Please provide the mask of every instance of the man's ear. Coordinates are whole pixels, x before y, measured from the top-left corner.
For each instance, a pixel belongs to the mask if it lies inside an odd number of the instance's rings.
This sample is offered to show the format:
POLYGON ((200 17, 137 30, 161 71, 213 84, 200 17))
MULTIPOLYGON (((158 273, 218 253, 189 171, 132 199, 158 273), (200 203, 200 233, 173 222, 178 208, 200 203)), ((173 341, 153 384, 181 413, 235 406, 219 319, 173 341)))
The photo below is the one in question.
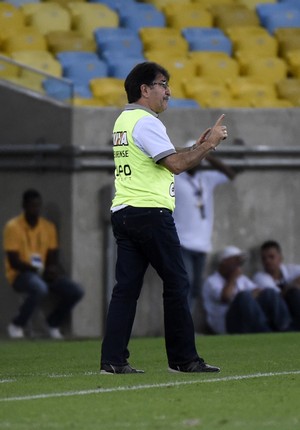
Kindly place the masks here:
POLYGON ((149 97, 149 93, 150 89, 148 85, 144 84, 142 84, 140 88, 141 90, 141 97, 149 98, 147 97, 149 97))

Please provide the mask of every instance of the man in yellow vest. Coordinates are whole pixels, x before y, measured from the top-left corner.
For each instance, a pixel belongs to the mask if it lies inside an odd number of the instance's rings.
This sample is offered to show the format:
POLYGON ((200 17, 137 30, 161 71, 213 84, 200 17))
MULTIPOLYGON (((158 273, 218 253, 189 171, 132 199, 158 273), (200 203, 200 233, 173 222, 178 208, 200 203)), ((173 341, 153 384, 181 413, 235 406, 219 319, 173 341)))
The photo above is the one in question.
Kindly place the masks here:
POLYGON ((128 345, 136 312, 137 301, 142 287, 144 275, 149 264, 153 266, 163 281, 163 291, 165 338, 169 370, 173 372, 219 372, 218 367, 208 365, 198 354, 195 347, 194 328, 187 300, 189 284, 180 249, 180 244, 172 215, 175 205, 174 174, 178 174, 195 166, 227 136, 227 128, 222 123, 224 115, 220 117, 214 126, 202 133, 193 147, 187 150, 177 151, 172 144, 158 115, 166 109, 171 94, 169 86, 169 73, 160 65, 151 62, 139 63, 130 73, 125 81, 128 104, 115 123, 113 131, 113 145, 115 165, 115 196, 112 203, 111 212, 112 226, 118 249, 116 268, 116 281, 108 312, 101 354, 101 374, 143 373, 143 371, 131 367, 128 361, 129 355, 128 345))

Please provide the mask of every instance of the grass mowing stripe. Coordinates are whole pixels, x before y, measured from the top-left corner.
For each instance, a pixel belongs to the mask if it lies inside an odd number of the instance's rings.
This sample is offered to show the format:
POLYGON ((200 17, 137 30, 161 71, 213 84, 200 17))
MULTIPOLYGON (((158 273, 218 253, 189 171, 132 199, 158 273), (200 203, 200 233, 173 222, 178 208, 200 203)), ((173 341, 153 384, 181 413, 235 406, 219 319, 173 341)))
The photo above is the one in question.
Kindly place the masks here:
MULTIPOLYGON (((300 374, 300 370, 296 370, 294 371, 273 372, 267 373, 261 373, 245 375, 227 376, 229 377, 206 379, 202 380, 182 381, 176 381, 167 383, 155 384, 146 384, 142 385, 118 387, 101 389, 102 388, 97 389, 73 391, 57 393, 50 393, 34 395, 3 398, 0 398, 0 402, 18 401, 27 400, 31 400, 53 398, 58 397, 81 396, 85 395, 106 393, 128 391, 143 390, 157 388, 165 388, 183 385, 187 385, 203 383, 221 382, 225 382, 237 380, 241 380, 276 376, 293 375, 300 374)), ((114 374, 110 376, 115 377, 114 374)))

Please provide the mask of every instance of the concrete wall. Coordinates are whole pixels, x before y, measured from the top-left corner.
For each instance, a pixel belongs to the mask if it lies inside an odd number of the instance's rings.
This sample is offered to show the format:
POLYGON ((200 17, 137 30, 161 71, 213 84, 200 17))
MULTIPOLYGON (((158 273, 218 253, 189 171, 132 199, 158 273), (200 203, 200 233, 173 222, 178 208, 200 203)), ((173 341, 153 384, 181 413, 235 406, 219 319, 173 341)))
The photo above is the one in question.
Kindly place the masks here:
MULTIPOLYGON (((85 287, 86 296, 73 313, 71 328, 75 336, 101 336, 108 297, 114 282, 114 266, 115 252, 109 221, 109 209, 113 179, 112 171, 93 168, 65 171, 11 170, 0 164, 0 223, 1 231, 7 219, 19 213, 22 192, 29 187, 36 187, 44 196, 45 214, 55 221, 59 230, 62 260, 70 275, 85 287)), ((282 243, 286 261, 300 262, 300 245, 298 239, 300 228, 300 203, 298 199, 300 176, 300 169, 264 169, 259 168, 246 168, 233 183, 220 186, 215 195, 215 224, 213 242, 215 252, 229 244, 234 244, 248 251, 250 257, 245 268, 250 275, 259 265, 257 248, 264 239, 274 238, 282 243)), ((25 94, 10 93, 0 88, 0 118, 8 118, 0 124, 0 145, 27 144, 34 143, 39 138, 46 142, 78 147, 107 148, 110 142, 113 123, 120 111, 116 109, 69 108, 37 98, 21 103, 25 116, 18 112, 18 97, 25 101, 25 94), (14 111, 6 112, 6 101, 11 97, 15 98, 14 111), (54 130, 56 122, 60 133, 54 130)), ((299 109, 279 110, 225 110, 229 136, 228 142, 221 144, 231 147, 234 138, 242 138, 248 148, 261 145, 280 148, 288 146, 299 147, 298 126, 300 118, 299 109)), ((162 295, 161 281, 150 267, 147 274, 139 303, 133 335, 159 335, 163 334, 162 295)), ((189 110, 179 111, 174 109, 163 113, 161 117, 175 146, 180 146, 188 140, 197 138, 201 130, 213 124, 223 110, 189 110)), ((6 284, 2 263, 0 269, 0 335, 4 336, 7 324, 17 306, 16 296, 6 284)), ((210 259, 207 271, 211 269, 214 258, 210 259)), ((3 261, 3 253, 1 249, 0 260, 3 261)))

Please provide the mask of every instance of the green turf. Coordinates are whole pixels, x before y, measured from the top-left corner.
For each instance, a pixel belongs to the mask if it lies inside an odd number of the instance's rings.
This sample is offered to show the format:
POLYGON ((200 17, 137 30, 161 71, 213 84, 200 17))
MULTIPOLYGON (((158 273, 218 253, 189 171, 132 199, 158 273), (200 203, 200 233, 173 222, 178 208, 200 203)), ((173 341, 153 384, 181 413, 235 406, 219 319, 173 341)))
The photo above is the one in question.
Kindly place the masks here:
POLYGON ((0 346, 0 429, 25 430, 29 429, 116 430, 120 429, 141 430, 177 430, 181 429, 222 430, 295 430, 300 428, 299 402, 300 398, 300 350, 299 333, 234 336, 197 336, 198 350, 207 362, 221 366, 222 370, 220 374, 172 374, 168 373, 163 338, 133 339, 130 344, 131 362, 134 366, 145 369, 146 373, 137 375, 99 375, 98 369, 100 341, 91 340, 56 342, 43 340, 35 341, 3 341, 0 346))

